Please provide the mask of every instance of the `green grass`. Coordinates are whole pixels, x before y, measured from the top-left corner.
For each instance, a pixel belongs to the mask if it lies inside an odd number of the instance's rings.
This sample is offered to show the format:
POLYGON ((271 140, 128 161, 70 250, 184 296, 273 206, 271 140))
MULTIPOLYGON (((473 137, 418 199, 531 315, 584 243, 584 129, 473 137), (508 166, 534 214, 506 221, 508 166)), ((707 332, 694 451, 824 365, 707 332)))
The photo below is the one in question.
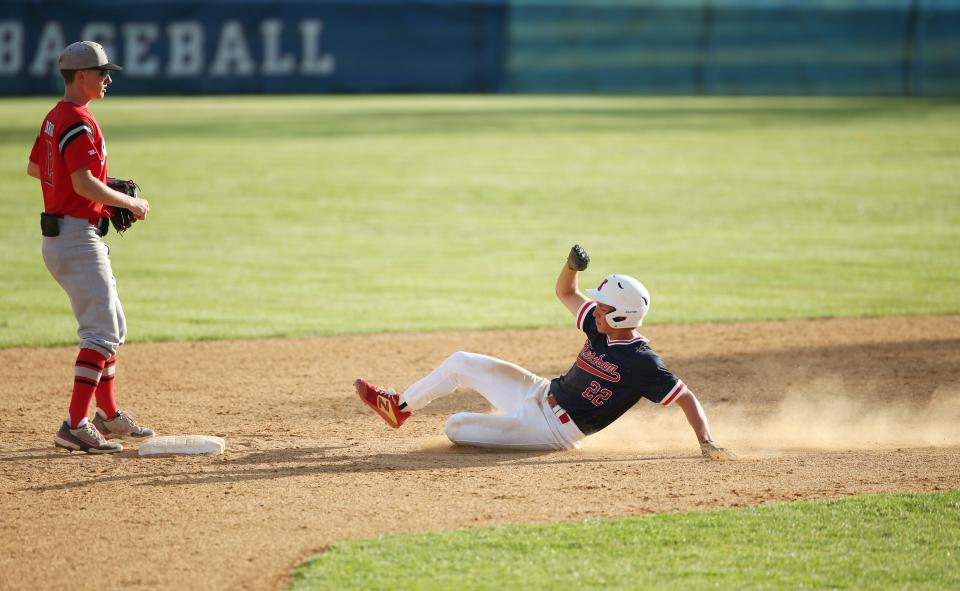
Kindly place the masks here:
POLYGON ((811 589, 892 590, 915 589, 943 590, 960 588, 960 491, 938 494, 907 494, 885 497, 865 497, 684 514, 536 526, 515 526, 421 535, 394 536, 338 543, 325 553, 301 566, 296 572, 293 590, 464 589, 472 590, 537 589, 733 589, 742 590, 811 589))
MULTIPOLYGON (((410 97, 109 98, 92 106, 107 135, 111 174, 138 179, 152 203, 152 217, 123 237, 108 237, 132 341, 169 340, 566 325, 570 319, 551 294, 556 274, 572 242, 584 244, 595 260, 583 281, 592 285, 610 271, 639 276, 653 292, 651 323, 960 312, 957 175, 960 165, 960 102, 896 99, 477 97, 410 97)), ((29 148, 50 99, 0 99, 0 162, 3 274, 0 296, 0 346, 72 344, 76 327, 65 296, 48 275, 39 254, 39 186, 24 174, 29 148)))

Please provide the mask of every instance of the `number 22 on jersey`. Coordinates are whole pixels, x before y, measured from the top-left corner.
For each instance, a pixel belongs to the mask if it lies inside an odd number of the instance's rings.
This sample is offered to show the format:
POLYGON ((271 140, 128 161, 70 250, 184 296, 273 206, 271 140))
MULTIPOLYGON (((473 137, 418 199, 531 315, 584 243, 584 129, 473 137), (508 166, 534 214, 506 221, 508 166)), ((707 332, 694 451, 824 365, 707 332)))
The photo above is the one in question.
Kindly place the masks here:
POLYGON ((586 399, 592 402, 595 406, 599 407, 603 406, 604 402, 612 396, 612 391, 602 387, 597 381, 591 381, 590 385, 583 391, 582 396, 586 399))

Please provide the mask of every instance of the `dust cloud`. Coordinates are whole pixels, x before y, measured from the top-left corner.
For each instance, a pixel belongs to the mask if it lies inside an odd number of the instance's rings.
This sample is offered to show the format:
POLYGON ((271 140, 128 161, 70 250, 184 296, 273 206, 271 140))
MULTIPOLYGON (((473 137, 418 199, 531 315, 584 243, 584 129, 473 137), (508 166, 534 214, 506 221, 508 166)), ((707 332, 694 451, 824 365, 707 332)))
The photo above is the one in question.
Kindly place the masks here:
MULTIPOLYGON (((854 396, 845 393, 828 380, 822 380, 804 391, 787 391, 779 401, 768 401, 754 407, 743 403, 717 403, 703 402, 714 438, 720 443, 741 455, 765 455, 781 451, 806 449, 831 450, 942 446, 960 445, 960 384, 939 387, 924 401, 909 400, 910 392, 903 392, 903 402, 892 402, 888 392, 885 403, 879 404, 864 395, 854 396)), ((680 408, 663 408, 642 402, 607 429, 587 439, 583 449, 631 450, 643 452, 697 451, 695 438, 680 408)))

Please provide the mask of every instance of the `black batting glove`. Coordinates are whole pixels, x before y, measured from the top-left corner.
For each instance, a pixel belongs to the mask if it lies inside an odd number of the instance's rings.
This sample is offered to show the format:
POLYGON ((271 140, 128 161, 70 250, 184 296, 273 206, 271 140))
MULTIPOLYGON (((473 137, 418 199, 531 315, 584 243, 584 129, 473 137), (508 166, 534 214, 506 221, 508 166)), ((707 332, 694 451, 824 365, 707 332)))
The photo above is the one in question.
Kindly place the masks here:
POLYGON ((574 271, 584 271, 588 266, 590 261, 590 257, 582 247, 577 244, 572 247, 568 256, 567 263, 568 268, 574 271))

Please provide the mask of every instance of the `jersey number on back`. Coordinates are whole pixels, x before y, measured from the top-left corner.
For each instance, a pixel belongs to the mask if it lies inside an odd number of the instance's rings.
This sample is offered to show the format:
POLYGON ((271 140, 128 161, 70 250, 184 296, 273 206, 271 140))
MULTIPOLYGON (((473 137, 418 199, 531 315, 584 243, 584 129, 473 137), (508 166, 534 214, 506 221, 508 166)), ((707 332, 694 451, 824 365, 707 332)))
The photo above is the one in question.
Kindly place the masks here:
POLYGON ((52 186, 54 185, 53 181, 54 177, 54 147, 51 140, 45 140, 46 150, 46 156, 42 172, 43 180, 47 185, 52 186))
POLYGON ((602 387, 597 381, 591 381, 590 385, 587 388, 582 394, 584 398, 592 402, 595 406, 600 407, 612 396, 612 391, 602 387))

